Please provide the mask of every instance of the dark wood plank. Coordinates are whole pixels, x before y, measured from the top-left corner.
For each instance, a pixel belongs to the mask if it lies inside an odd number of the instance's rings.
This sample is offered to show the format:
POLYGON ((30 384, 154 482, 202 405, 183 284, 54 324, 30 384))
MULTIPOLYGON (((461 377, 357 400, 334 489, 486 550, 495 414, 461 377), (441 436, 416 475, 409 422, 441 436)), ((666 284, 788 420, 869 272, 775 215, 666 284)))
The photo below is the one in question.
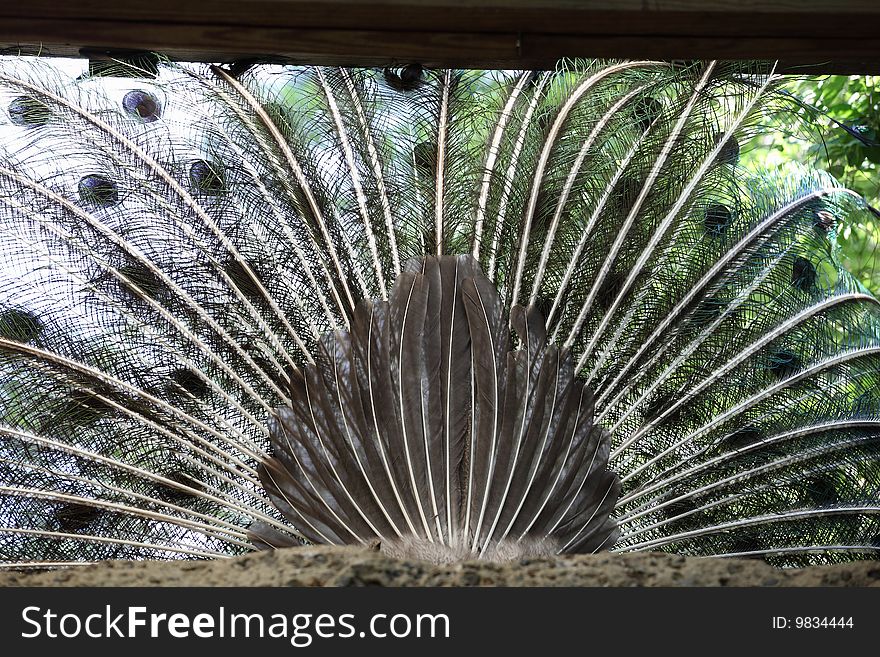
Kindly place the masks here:
POLYGON ((123 22, 150 22, 171 24, 220 25, 369 30, 463 32, 538 32, 568 34, 651 34, 732 35, 743 33, 758 36, 871 36, 877 29, 873 21, 880 17, 880 2, 862 0, 771 2, 732 0, 679 0, 675 1, 625 0, 482 0, 265 0, 152 0, 117 0, 111 3, 104 0, 28 0, 20 2, 4 2, 0 8, 1 17, 123 22))
POLYGON ((517 59, 517 35, 462 33, 432 33, 349 30, 289 29, 219 25, 199 26, 148 23, 124 24, 101 21, 90 22, 74 21, 24 21, 8 20, 0 28, 0 42, 7 42, 7 47, 32 52, 34 48, 23 45, 38 43, 41 34, 58 34, 59 38, 43 41, 42 55, 77 55, 84 49, 91 51, 112 48, 159 51, 174 58, 196 61, 228 61, 256 55, 286 61, 312 61, 316 63, 382 65, 397 62, 423 61, 435 65, 465 66, 472 62, 502 63, 517 59), (19 35, 18 43, 8 44, 7 34, 19 35))
POLYGON ((787 68, 809 65, 811 71, 880 73, 880 41, 875 34, 880 23, 880 3, 875 0, 616 0, 482 0, 477 7, 473 0, 265 0, 115 0, 28 0, 0 5, 0 48, 39 48, 51 54, 77 54, 83 48, 114 48, 156 50, 177 58, 219 62, 256 54, 274 59, 321 63, 378 65, 416 60, 432 66, 501 66, 515 68, 551 66, 558 57, 622 57, 742 59, 779 57, 787 68))

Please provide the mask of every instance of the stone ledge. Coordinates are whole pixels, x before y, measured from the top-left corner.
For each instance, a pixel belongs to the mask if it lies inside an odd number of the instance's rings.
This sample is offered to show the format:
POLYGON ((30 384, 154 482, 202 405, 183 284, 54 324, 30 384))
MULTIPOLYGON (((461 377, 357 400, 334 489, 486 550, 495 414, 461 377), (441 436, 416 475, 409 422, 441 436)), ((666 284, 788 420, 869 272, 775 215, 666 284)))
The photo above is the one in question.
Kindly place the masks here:
POLYGON ((776 569, 759 560, 696 558, 657 553, 570 555, 505 563, 469 562, 440 566, 413 560, 397 560, 367 549, 344 547, 316 547, 312 546, 249 554, 227 560, 172 562, 111 561, 95 565, 45 572, 0 571, 0 586, 177 586, 181 587, 232 586, 521 586, 880 586, 880 561, 861 561, 836 565, 787 570, 776 569))

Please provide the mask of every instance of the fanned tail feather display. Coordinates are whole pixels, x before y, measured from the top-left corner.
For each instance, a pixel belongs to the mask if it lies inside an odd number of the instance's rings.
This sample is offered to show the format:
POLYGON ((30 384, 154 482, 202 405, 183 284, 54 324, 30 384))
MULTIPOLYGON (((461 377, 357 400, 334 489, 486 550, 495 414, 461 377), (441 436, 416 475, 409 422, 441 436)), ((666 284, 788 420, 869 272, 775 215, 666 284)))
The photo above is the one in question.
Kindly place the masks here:
POLYGON ((309 540, 328 544, 377 540, 390 553, 415 553, 438 562, 470 555, 554 554, 557 550, 593 551, 615 541, 614 523, 608 518, 619 492, 617 477, 606 471, 609 449, 608 433, 592 423, 592 394, 575 378, 572 356, 547 343, 543 317, 532 307, 514 306, 508 322, 496 290, 470 256, 442 256, 414 262, 400 275, 389 300, 365 303, 356 310, 351 333, 330 333, 321 348, 319 364, 306 366, 291 382, 292 406, 280 409, 271 433, 274 456, 261 468, 261 479, 273 502, 309 540), (523 347, 512 351, 508 343, 509 325, 516 333, 523 347))
POLYGON ((90 67, 84 62, 15 57, 0 60, 0 558, 7 567, 46 567, 116 558, 165 559, 214 558, 304 542, 377 545, 389 553, 440 561, 514 558, 611 549, 761 557, 780 567, 877 557, 880 541, 880 306, 838 262, 837 232, 871 211, 861 198, 821 172, 758 172, 740 163, 740 153, 774 116, 803 122, 769 64, 564 61, 555 71, 449 71, 410 66, 387 70, 259 65, 244 70, 167 62, 90 67))

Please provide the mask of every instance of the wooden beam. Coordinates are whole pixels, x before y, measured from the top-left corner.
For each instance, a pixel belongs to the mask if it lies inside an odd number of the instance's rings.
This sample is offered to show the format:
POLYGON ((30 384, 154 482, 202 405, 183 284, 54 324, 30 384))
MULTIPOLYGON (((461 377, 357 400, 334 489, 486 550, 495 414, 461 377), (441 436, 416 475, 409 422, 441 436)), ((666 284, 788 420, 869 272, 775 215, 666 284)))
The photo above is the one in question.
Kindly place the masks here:
POLYGON ((132 49, 157 51, 179 59, 223 62, 255 55, 278 61, 379 65, 415 61, 431 66, 546 68, 562 57, 611 57, 673 59, 780 59, 787 70, 851 73, 880 73, 880 39, 876 35, 880 17, 880 1, 866 0, 482 0, 477 7, 473 0, 154 0, 65 0, 27 0, 0 4, 0 48, 69 56, 97 50, 132 49))

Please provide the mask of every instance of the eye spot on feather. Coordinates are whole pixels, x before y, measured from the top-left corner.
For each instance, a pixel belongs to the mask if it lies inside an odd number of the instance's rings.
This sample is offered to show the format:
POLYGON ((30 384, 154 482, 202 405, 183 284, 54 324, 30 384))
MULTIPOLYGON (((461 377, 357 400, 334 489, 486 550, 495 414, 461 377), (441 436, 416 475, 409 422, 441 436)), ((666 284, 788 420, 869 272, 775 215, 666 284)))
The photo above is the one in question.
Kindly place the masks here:
POLYGON ((705 298, 695 309, 693 313, 693 321, 699 324, 709 324, 717 320, 728 307, 730 302, 723 293, 719 291, 705 298))
POLYGON ((872 392, 864 392, 853 401, 852 408, 852 412, 858 416, 867 415, 880 414, 880 404, 872 392))
POLYGON ((193 188, 198 191, 207 194, 220 194, 226 191, 226 183, 224 171, 219 165, 202 160, 194 160, 190 166, 189 175, 190 181, 193 188))
POLYGON ((611 205, 619 212, 626 212, 631 208, 638 196, 644 185, 644 181, 641 179, 632 175, 624 174, 619 180, 616 185, 609 200, 609 205, 611 205))
POLYGON ((190 368, 182 367, 176 369, 169 374, 170 378, 179 386, 196 398, 204 398, 207 393, 209 388, 207 382, 196 372, 190 368))
POLYGON ((403 68, 400 74, 400 78, 404 85, 412 86, 417 85, 423 80, 423 68, 421 64, 417 63, 412 63, 403 68))
POLYGON ((560 316, 564 316, 568 307, 572 291, 571 287, 566 286, 560 294, 551 294, 539 295, 536 300, 535 307, 544 319, 554 325, 559 321, 560 316), (554 302, 556 306, 554 311, 554 302), (553 311, 552 317, 551 310, 553 311))
MULTIPOLYGON (((256 281, 246 270, 245 264, 231 257, 227 262, 225 267, 225 271, 237 289, 245 296, 253 300, 263 298, 256 281)), ((253 272, 253 276, 258 276, 253 262, 246 261, 248 267, 253 272)))
POLYGON ((279 372, 278 367, 269 359, 259 353, 255 353, 252 357, 257 367, 265 373, 275 384, 280 390, 286 390, 289 388, 291 379, 291 372, 279 372))
POLYGON ((263 107, 271 122, 276 126, 283 130, 289 127, 290 121, 288 117, 288 108, 283 104, 276 102, 268 102, 263 107))
POLYGON ((547 318, 551 310, 554 299, 554 297, 543 295, 539 295, 536 300, 534 306, 535 310, 540 314, 542 318, 547 318))
POLYGON ((0 313, 0 337, 12 341, 24 344, 34 341, 42 332, 44 327, 42 321, 33 313, 29 311, 20 309, 11 309, 0 313))
POLYGON ((415 145, 413 152, 413 157, 416 167, 428 174, 433 175, 436 171, 438 150, 436 143, 424 141, 415 145))
POLYGON ((801 369, 801 360, 799 356, 790 350, 784 349, 776 349, 768 354, 767 361, 767 370, 780 379, 788 378, 792 376, 801 369))
POLYGON ((244 74, 255 66, 260 63, 260 58, 245 58, 243 59, 238 59, 226 65, 226 69, 229 75, 239 80, 244 74))
POLYGON ((536 88, 541 80, 547 72, 543 70, 536 70, 538 69, 530 71, 528 81, 527 83, 529 88, 536 88))
POLYGON ((102 509, 88 505, 76 503, 66 503, 56 508, 54 514, 55 519, 60 529, 66 532, 76 532, 86 528, 101 515, 102 509))
POLYGON ((119 267, 118 272, 124 278, 120 282, 125 289, 136 296, 138 295, 133 286, 137 286, 143 293, 154 299, 158 298, 163 286, 159 278, 143 264, 137 263, 138 264, 126 265, 119 267))
POLYGON ((678 518, 692 511, 696 508, 693 502, 688 500, 679 500, 662 508, 663 515, 668 519, 678 518))
POLYGON ((826 233, 835 225, 835 218, 833 214, 826 210, 821 210, 816 212, 815 211, 813 225, 817 232, 826 233))
POLYGON ((764 439, 764 433, 752 425, 747 425, 726 437, 724 441, 724 446, 733 449, 741 449, 760 442, 764 439))
POLYGON ((643 132, 647 130, 651 125, 661 114, 663 110, 663 104, 655 98, 647 96, 642 96, 634 103, 633 113, 638 125, 643 132))
POLYGON ((168 484, 158 484, 159 494, 160 498, 166 502, 177 503, 190 499, 196 496, 195 490, 200 492, 204 490, 204 485, 202 484, 183 468, 178 468, 164 474, 165 478, 177 484, 193 489, 193 491, 187 491, 168 484))
POLYGON ((832 505, 837 503, 840 499, 836 484, 832 476, 825 474, 819 474, 805 480, 802 485, 802 490, 805 495, 805 501, 812 506, 817 507, 823 507, 832 505))
POLYGON ((140 120, 145 123, 153 122, 159 119, 161 115, 161 106, 157 98, 147 92, 140 90, 135 90, 127 93, 124 97, 122 103, 124 109, 126 113, 140 120))
POLYGON ((537 124, 540 134, 547 135, 557 116, 551 109, 543 109, 535 113, 535 123, 537 124))
MULTIPOLYGON (((541 187, 535 200, 534 210, 532 216, 532 239, 538 240, 544 236, 556 209, 556 204, 559 198, 551 191, 541 187)), ((560 219, 562 225, 566 225, 570 220, 571 216, 569 212, 561 212, 560 219)))
POLYGON ((115 408, 96 396, 94 392, 84 389, 74 389, 69 392, 66 400, 57 410, 54 414, 53 421, 57 423, 66 423, 80 426, 92 423, 114 412, 115 408))
POLYGON ((433 230, 424 229, 426 230, 421 231, 420 247, 422 252, 427 253, 432 253, 437 251, 437 233, 433 230))
POLYGON ((79 197, 82 202, 103 207, 110 207, 118 202, 118 192, 116 184, 104 177, 99 175, 87 175, 80 180, 78 186, 79 197))
POLYGON ((624 275, 616 271, 612 271, 607 274, 596 295, 594 303, 596 307, 603 311, 607 311, 617 297, 623 287, 625 280, 624 275))
MULTIPOLYGON (((644 408, 644 413, 643 417, 645 422, 653 422, 657 420, 673 406, 674 406, 678 399, 677 393, 656 393, 647 403, 644 408)), ((664 417, 664 422, 677 422, 682 414, 680 405, 676 410, 664 417)))
MULTIPOLYGON (((742 535, 733 538, 730 543, 729 552, 734 553, 752 553, 759 552, 764 548, 761 544, 754 536, 742 535)), ((764 560, 765 558, 763 554, 743 554, 741 558, 764 560)))
POLYGON ((90 57, 88 65, 89 76, 95 76, 125 78, 131 78, 154 79, 158 77, 159 61, 159 56, 153 53, 139 52, 115 52, 97 51, 86 49, 80 49, 80 55, 90 57))
POLYGON ((25 96, 19 96, 10 102, 7 110, 11 121, 15 125, 30 128, 43 126, 48 123, 52 115, 50 108, 39 100, 25 96))
POLYGON ((817 274, 815 266, 808 260, 802 256, 798 256, 794 261, 792 267, 792 274, 791 278, 792 284, 795 288, 803 292, 809 292, 815 287, 817 280, 817 274))
POLYGON ((728 207, 722 204, 712 204, 707 207, 705 212, 703 221, 706 234, 712 237, 717 237, 724 233, 724 232, 731 222, 732 218, 732 213, 728 207))
POLYGON ((665 495, 658 501, 658 506, 665 503, 659 510, 664 517, 669 520, 695 510, 699 506, 699 502, 692 496, 674 501, 669 501, 682 496, 686 493, 681 488, 677 488, 665 495))
MULTIPOLYGON (((738 162, 740 154, 740 146, 738 141, 735 136, 731 135, 726 140, 724 144, 721 148, 716 158, 716 163, 721 164, 727 164, 734 165, 738 162)), ((725 137, 725 133, 720 133, 715 136, 715 143, 716 147, 725 137)))
POLYGON ((391 88, 401 92, 411 91, 419 87, 423 80, 423 74, 424 70, 421 64, 415 63, 403 67, 397 71, 391 68, 384 69, 383 74, 385 81, 391 88))

